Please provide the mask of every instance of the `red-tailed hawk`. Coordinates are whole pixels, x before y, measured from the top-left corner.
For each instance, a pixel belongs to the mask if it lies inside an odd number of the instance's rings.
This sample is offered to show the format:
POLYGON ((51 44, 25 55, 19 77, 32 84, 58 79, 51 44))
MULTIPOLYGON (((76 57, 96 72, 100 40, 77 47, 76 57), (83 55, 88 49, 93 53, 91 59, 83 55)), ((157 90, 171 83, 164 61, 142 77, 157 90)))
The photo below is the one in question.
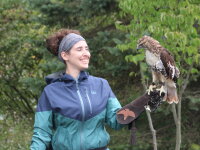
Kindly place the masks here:
POLYGON ((178 98, 177 94, 176 83, 180 73, 178 68, 176 67, 175 62, 173 57, 168 50, 161 46, 159 42, 151 37, 147 36, 143 36, 142 38, 138 40, 137 50, 138 49, 144 48, 145 50, 145 55, 147 64, 149 65, 152 71, 152 76, 153 82, 149 89, 149 91, 159 84, 161 85, 160 94, 163 92, 166 93, 164 99, 162 100, 166 100, 169 104, 176 103, 178 103, 178 98))

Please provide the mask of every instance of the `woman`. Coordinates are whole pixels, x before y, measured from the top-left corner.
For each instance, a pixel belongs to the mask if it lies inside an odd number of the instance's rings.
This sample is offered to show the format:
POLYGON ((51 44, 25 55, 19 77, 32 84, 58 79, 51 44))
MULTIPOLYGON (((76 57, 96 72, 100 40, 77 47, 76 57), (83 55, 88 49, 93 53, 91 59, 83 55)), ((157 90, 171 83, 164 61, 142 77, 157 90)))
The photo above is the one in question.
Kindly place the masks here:
POLYGON ((52 146, 52 150, 106 150, 110 139, 109 135, 105 128, 105 124, 107 124, 114 129, 119 129, 123 126, 116 121, 116 112, 122 107, 113 93, 107 81, 104 79, 92 76, 85 71, 88 67, 91 55, 87 44, 84 38, 80 35, 79 31, 75 30, 62 29, 47 39, 47 49, 55 55, 57 55, 62 62, 66 64, 66 69, 64 73, 58 73, 47 76, 46 80, 48 84, 44 89, 38 103, 37 110, 35 116, 34 133, 32 139, 31 150, 45 150, 52 146))

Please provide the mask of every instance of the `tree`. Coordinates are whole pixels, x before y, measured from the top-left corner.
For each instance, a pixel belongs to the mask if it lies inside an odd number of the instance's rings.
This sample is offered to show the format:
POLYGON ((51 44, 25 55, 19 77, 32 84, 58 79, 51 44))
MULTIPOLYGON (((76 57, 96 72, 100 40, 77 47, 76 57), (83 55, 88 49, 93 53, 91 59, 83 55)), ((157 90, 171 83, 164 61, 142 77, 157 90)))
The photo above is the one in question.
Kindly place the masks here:
MULTIPOLYGON (((11 109, 26 114, 33 113, 37 103, 37 101, 42 90, 45 85, 44 77, 53 72, 59 71, 64 69, 64 65, 46 50, 45 45, 45 38, 49 35, 61 28, 67 28, 80 29, 83 35, 86 39, 90 47, 92 55, 96 56, 91 58, 90 72, 94 75, 105 77, 110 81, 114 75, 121 79, 122 74, 120 72, 127 71, 130 66, 123 61, 118 62, 115 57, 122 60, 126 54, 121 52, 113 46, 116 44, 115 38, 123 39, 123 34, 117 33, 115 31, 115 21, 118 16, 115 11, 117 10, 117 5, 111 5, 113 1, 107 0, 102 1, 100 6, 101 1, 96 0, 98 3, 93 4, 90 0, 78 1, 72 1, 68 0, 64 1, 55 0, 53 1, 47 0, 43 1, 39 0, 33 1, 19 1, 10 0, 8 1, 1 1, 1 27, 0 34, 1 38, 0 42, 1 54, 0 58, 1 64, 1 73, 0 71, 1 79, 0 86, 2 90, 1 93, 1 108, 6 109, 11 109), (98 11, 90 11, 90 7, 97 8, 98 11), (78 5, 80 1, 84 5, 78 5), (68 11, 71 13, 68 15, 68 11), (110 9, 111 11, 107 14, 110 9)), ((120 83, 113 80, 111 82, 112 86, 120 83)))
MULTIPOLYGON (((144 58, 144 53, 140 52, 138 55, 136 51, 135 52, 137 40, 144 35, 150 35, 156 39, 166 48, 174 55, 177 65, 180 70, 181 74, 177 85, 178 87, 178 94, 180 102, 175 106, 173 103, 172 110, 174 119, 176 126, 176 145, 175 149, 178 150, 181 148, 181 106, 183 93, 185 92, 186 88, 189 83, 197 78, 200 74, 198 71, 200 56, 199 51, 200 47, 199 30, 199 23, 200 19, 199 15, 200 11, 199 6, 199 2, 194 0, 193 1, 181 0, 183 1, 163 0, 156 0, 152 1, 138 0, 133 1, 131 0, 124 1, 120 1, 119 7, 122 9, 121 16, 124 18, 128 18, 129 22, 124 24, 124 22, 120 21, 117 22, 116 27, 121 30, 129 34, 128 38, 126 43, 117 46, 123 51, 132 49, 133 54, 126 56, 126 60, 139 64, 142 74, 146 74, 147 68, 146 64, 142 62, 144 58)), ((142 81, 149 81, 148 76, 143 76, 142 81)))
POLYGON ((12 110, 11 113, 15 111, 24 115, 21 116, 27 115, 34 114, 34 107, 38 98, 39 93, 44 85, 43 77, 45 72, 49 70, 50 67, 44 59, 43 61, 43 56, 47 56, 44 50, 43 40, 47 32, 47 27, 37 22, 34 22, 34 17, 38 15, 38 12, 29 10, 26 2, 10 0, 11 1, 2 1, 1 4, 2 7, 1 12, 1 19, 0 23, 1 25, 0 38, 1 36, 0 45, 0 60, 1 64, 0 69, 1 70, 0 75, 1 78, 0 87, 2 90, 0 92, 1 105, 1 109, 8 110, 12 110))
POLYGON ((112 81, 113 77, 121 79, 123 75, 128 74, 128 69, 134 65, 128 64, 123 60, 126 54, 121 52, 114 46, 120 41, 116 39, 124 39, 124 35, 120 31, 116 32, 115 21, 119 18, 118 9, 118 0, 75 0, 77 1, 65 0, 62 1, 58 0, 31 0, 32 8, 38 10, 40 13, 40 21, 47 26, 57 28, 67 28, 78 29, 86 39, 90 48, 92 56, 91 60, 89 72, 94 75, 105 77, 110 80, 111 86, 118 84, 117 87, 120 87, 119 83, 121 84, 122 82, 117 82, 113 80, 112 81), (123 70, 124 74, 120 74, 123 70), (120 59, 122 61, 116 61, 120 59))

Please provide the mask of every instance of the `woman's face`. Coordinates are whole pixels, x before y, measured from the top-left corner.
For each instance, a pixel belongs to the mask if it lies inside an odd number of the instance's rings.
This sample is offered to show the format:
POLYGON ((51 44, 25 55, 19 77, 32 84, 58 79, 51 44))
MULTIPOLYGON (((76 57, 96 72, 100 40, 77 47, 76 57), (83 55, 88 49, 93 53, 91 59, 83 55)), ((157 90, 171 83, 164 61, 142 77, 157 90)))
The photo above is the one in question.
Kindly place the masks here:
POLYGON ((66 60, 67 68, 74 69, 81 71, 87 69, 89 67, 90 53, 88 45, 87 45, 86 41, 80 41, 76 43, 71 49, 68 53, 64 53, 66 54, 64 60, 66 60))

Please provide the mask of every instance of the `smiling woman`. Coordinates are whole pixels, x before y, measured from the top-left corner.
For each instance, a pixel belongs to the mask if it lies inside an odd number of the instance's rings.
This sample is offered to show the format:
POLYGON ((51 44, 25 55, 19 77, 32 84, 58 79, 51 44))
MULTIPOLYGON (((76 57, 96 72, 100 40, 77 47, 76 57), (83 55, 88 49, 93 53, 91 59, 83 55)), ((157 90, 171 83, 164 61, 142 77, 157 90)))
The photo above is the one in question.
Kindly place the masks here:
POLYGON ((105 79, 89 75, 85 70, 89 68, 90 52, 86 41, 77 30, 72 30, 62 29, 48 38, 46 41, 48 50, 55 55, 65 64, 66 68, 64 72, 54 73, 46 77, 47 85, 44 89, 39 99, 35 116, 34 132, 32 137, 31 150, 44 150, 48 149, 59 150, 108 150, 107 146, 109 142, 110 137, 105 128, 106 124, 115 129, 119 129, 126 125, 121 124, 129 124, 138 117, 140 113, 144 111, 144 106, 151 99, 151 95, 146 94, 135 100, 134 102, 127 105, 122 108, 120 104, 109 85, 105 79))
POLYGON ((87 69, 89 64, 90 54, 88 46, 85 40, 81 35, 80 37, 80 32, 76 30, 72 30, 62 29, 60 31, 51 36, 47 39, 47 49, 55 55, 58 55, 59 59, 65 63, 67 68, 65 72, 69 74, 73 76, 71 77, 77 78, 78 74, 79 76, 80 71, 87 69))
POLYGON ((61 29, 56 33, 47 38, 46 43, 47 49, 61 60, 65 64, 66 68, 65 72, 52 74, 46 77, 48 85, 44 89, 42 94, 39 100, 35 117, 34 131, 32 139, 31 149, 34 150, 38 149, 43 150, 51 148, 55 150, 106 150, 110 139, 109 135, 105 129, 105 124, 107 124, 114 129, 118 129, 122 127, 122 125, 118 124, 116 118, 116 112, 122 107, 112 91, 108 83, 105 79, 100 78, 89 75, 85 70, 89 68, 90 52, 86 40, 81 36, 79 31, 75 30, 61 29))
POLYGON ((72 75, 75 79, 79 75, 80 71, 87 69, 88 69, 89 66, 90 54, 86 41, 79 41, 72 47, 70 51, 65 51, 61 52, 61 56, 64 61, 65 61, 67 68, 67 73, 72 75))

